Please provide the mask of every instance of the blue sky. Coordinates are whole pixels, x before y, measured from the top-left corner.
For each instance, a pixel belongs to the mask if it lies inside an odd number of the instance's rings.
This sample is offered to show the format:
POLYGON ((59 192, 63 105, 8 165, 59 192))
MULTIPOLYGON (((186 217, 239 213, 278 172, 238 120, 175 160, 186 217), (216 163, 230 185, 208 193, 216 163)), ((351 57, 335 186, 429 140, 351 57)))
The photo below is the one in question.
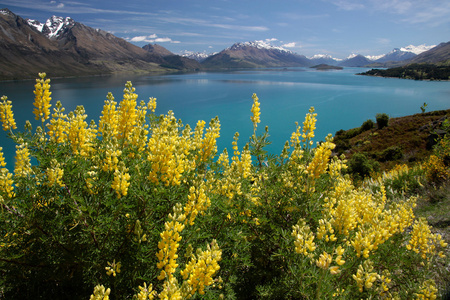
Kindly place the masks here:
POLYGON ((294 52, 308 56, 316 54, 329 54, 337 58, 344 58, 353 53, 368 55, 385 54, 393 49, 411 45, 432 45, 450 41, 450 0, 256 0, 127 0, 123 1, 109 0, 0 0, 0 8, 8 8, 21 17, 33 19, 44 22, 53 15, 72 18, 76 21, 95 28, 100 28, 139 46, 151 43, 156 43, 175 53, 181 53, 185 50, 210 53, 220 51, 238 42, 265 40, 276 46, 283 46, 294 52))

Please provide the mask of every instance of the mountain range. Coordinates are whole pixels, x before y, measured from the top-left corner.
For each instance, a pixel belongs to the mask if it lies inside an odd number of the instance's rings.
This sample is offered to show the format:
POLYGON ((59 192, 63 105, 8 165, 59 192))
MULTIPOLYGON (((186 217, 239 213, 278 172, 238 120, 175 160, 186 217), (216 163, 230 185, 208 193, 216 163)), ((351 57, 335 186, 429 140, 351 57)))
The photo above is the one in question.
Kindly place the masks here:
POLYGON ((444 43, 437 46, 410 46, 395 49, 387 54, 375 57, 367 57, 357 54, 353 54, 343 60, 320 54, 309 57, 295 53, 282 47, 273 46, 263 41, 236 43, 218 53, 211 54, 186 52, 182 55, 174 54, 162 46, 149 44, 141 48, 103 30, 91 28, 68 17, 64 18, 53 16, 44 23, 34 20, 24 19, 7 9, 0 9, 0 80, 14 79, 35 78, 37 73, 44 71, 53 77, 80 76, 129 72, 158 73, 207 69, 254 68, 279 67, 308 67, 321 64, 348 67, 403 65, 409 62, 437 62, 450 60, 450 43, 444 43))
POLYGON ((196 61, 180 57, 174 59, 169 55, 163 55, 154 51, 150 51, 134 45, 105 31, 92 28, 68 18, 52 17, 43 24, 34 20, 26 20, 7 9, 0 9, 0 79, 12 79, 35 78, 38 72, 46 71, 51 77, 66 76, 78 76, 108 74, 123 72, 167 72, 176 69, 200 69, 200 64, 196 61))

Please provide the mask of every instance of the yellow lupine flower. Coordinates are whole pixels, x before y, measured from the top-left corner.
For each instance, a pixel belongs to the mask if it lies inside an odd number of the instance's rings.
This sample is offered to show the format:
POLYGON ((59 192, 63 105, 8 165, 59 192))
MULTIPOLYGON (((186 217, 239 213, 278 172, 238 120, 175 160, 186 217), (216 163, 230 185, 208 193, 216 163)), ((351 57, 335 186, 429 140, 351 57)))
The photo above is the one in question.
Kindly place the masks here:
POLYGON ((97 285, 94 289, 94 293, 90 296, 90 300, 109 300, 109 296, 111 292, 110 288, 106 289, 105 288, 103 285, 97 285))
POLYGON ((31 173, 32 170, 31 167, 30 155, 29 150, 26 143, 24 144, 16 145, 16 154, 15 171, 14 169, 15 176, 22 177, 24 177, 31 173))
POLYGON ((143 287, 139 286, 139 293, 135 296, 139 299, 137 300, 153 300, 156 294, 156 291, 153 291, 153 287, 152 284, 149 284, 148 288, 147 285, 144 281, 144 285, 143 287))
POLYGON ((305 219, 300 219, 297 225, 293 226, 293 231, 291 235, 294 237, 295 251, 300 254, 307 256, 309 252, 313 252, 316 248, 314 241, 315 236, 313 234, 310 228, 306 223, 305 219))
POLYGON ((256 130, 258 122, 259 124, 260 122, 260 106, 259 99, 256 94, 253 94, 252 97, 253 101, 252 110, 251 108, 252 116, 250 117, 254 127, 254 130, 256 130))
POLYGON ((165 281, 163 285, 163 289, 158 296, 160 300, 181 300, 183 299, 180 288, 177 281, 176 277, 171 277, 165 281))
POLYGON ((135 88, 131 86, 133 85, 128 81, 125 86, 124 92, 123 99, 120 103, 118 109, 118 139, 122 139, 123 141, 127 141, 131 135, 137 123, 138 114, 136 109, 138 96, 135 92, 135 88))
POLYGON ((338 274, 342 271, 339 270, 339 266, 331 266, 329 269, 331 274, 334 275, 338 274))
POLYGON ((114 149, 114 146, 112 146, 108 145, 106 150, 105 153, 105 157, 103 160, 103 165, 102 167, 103 171, 113 171, 118 170, 118 167, 119 161, 118 157, 120 157, 122 153, 122 151, 117 149, 114 149))
POLYGON ((3 130, 5 131, 17 128, 12 109, 11 101, 7 99, 6 95, 1 97, 2 102, 0 102, 0 118, 2 122, 3 130))
POLYGON ((44 122, 49 118, 50 114, 50 109, 51 105, 50 103, 51 99, 50 84, 50 79, 45 79, 47 73, 39 73, 40 79, 36 79, 36 83, 34 92, 35 96, 35 100, 34 104, 35 108, 33 112, 35 115, 35 119, 44 122))
POLYGON ((418 299, 428 300, 432 300, 437 299, 437 293, 438 291, 435 284, 434 280, 431 279, 426 281, 422 284, 420 291, 416 294, 415 294, 418 299))
POLYGON ((335 148, 335 144, 332 143, 332 138, 330 134, 326 139, 326 142, 323 143, 318 147, 314 150, 314 155, 313 159, 310 163, 307 168, 308 176, 313 179, 316 179, 320 177, 320 175, 325 173, 327 169, 329 160, 333 149, 335 148))
POLYGON ((158 244, 159 251, 156 255, 158 259, 157 268, 162 269, 158 278, 160 280, 169 279, 169 280, 173 278, 173 274, 178 266, 176 262, 178 256, 177 251, 182 237, 180 234, 183 230, 185 226, 183 222, 186 218, 182 211, 181 204, 178 203, 174 208, 174 213, 169 215, 170 221, 165 221, 165 231, 160 234, 161 240, 158 244))
POLYGON ((1 195, 2 193, 4 198, 6 196, 9 198, 15 197, 14 188, 13 174, 9 173, 9 171, 5 168, 1 168, 0 171, 0 197, 2 197, 1 195))
POLYGON ((60 101, 58 101, 55 106, 54 111, 52 118, 47 126, 49 129, 48 135, 53 142, 60 143, 65 143, 67 140, 68 123, 68 119, 66 114, 64 114, 65 108, 63 108, 60 101))
POLYGON ((150 96, 149 101, 147 105, 147 108, 153 112, 154 113, 156 109, 157 103, 156 98, 152 97, 151 98, 150 96))
POLYGON ((332 261, 332 256, 326 252, 325 251, 320 255, 318 260, 316 260, 316 265, 320 268, 324 269, 328 269, 328 268, 332 261))
POLYGON ((187 171, 191 170, 195 165, 189 159, 186 154, 189 150, 191 146, 186 136, 180 138, 178 129, 179 125, 176 120, 172 111, 169 111, 167 115, 163 117, 157 127, 153 128, 152 135, 148 141, 148 152, 147 159, 151 164, 151 170, 147 178, 152 182, 156 184, 162 181, 166 186, 171 185, 179 185, 181 182, 182 174, 187 171))
POLYGON ((220 123, 218 117, 214 118, 209 124, 209 128, 207 129, 203 139, 201 139, 201 143, 199 147, 200 160, 205 162, 212 158, 216 154, 217 150, 217 146, 216 141, 220 136, 220 123))
POLYGON ((78 106, 74 113, 70 113, 68 117, 68 121, 69 123, 67 128, 68 134, 68 139, 72 148, 72 150, 75 154, 83 156, 89 156, 93 151, 93 143, 96 137, 97 131, 93 126, 89 127, 86 121, 87 115, 85 114, 85 110, 83 106, 78 106))
POLYGON ((315 126, 317 119, 316 120, 317 113, 314 113, 315 110, 314 107, 311 107, 305 117, 305 121, 303 122, 302 139, 303 137, 302 142, 306 144, 305 145, 306 148, 312 145, 312 138, 314 138, 314 131, 316 128, 315 126))
POLYGON ((131 177, 128 172, 127 174, 128 169, 124 167, 120 168, 122 169, 116 169, 114 173, 114 177, 112 185, 112 188, 116 191, 117 197, 117 198, 121 198, 122 196, 126 196, 128 192, 128 188, 130 185, 130 181, 131 177))
POLYGON ((113 275, 113 277, 116 277, 116 274, 120 273, 121 263, 119 262, 116 263, 114 259, 113 262, 113 263, 108 262, 108 266, 106 267, 105 268, 107 275, 109 276, 113 275))
POLYGON ((183 295, 186 297, 194 295, 198 291, 202 295, 205 293, 204 288, 213 284, 213 277, 217 272, 220 268, 218 263, 221 259, 222 252, 217 243, 214 239, 211 244, 207 246, 206 252, 200 249, 197 251, 197 255, 192 255, 191 259, 184 269, 180 273, 185 281, 186 281, 190 288, 188 290, 190 295, 183 295))
POLYGON ((3 153, 3 147, 0 147, 0 167, 5 167, 6 165, 5 159, 3 153))
POLYGON ((14 197, 15 193, 14 194, 13 178, 13 174, 10 173, 7 168, 5 168, 6 164, 5 159, 3 155, 3 149, 4 148, 0 147, 0 197, 2 197, 3 198, 1 194, 10 198, 14 197))
POLYGON ((199 213, 203 213, 211 204, 209 197, 205 193, 205 187, 203 181, 197 190, 194 186, 190 187, 189 191, 188 200, 189 200, 186 204, 184 208, 184 212, 186 216, 186 224, 193 225, 196 217, 199 213))
POLYGON ((46 173, 47 179, 46 184, 51 187, 56 186, 63 187, 66 185, 62 182, 62 178, 64 174, 64 169, 60 168, 60 164, 55 160, 51 160, 51 167, 46 169, 46 173))
POLYGON ((372 272, 373 270, 373 264, 370 260, 366 260, 363 264, 358 266, 357 274, 353 274, 352 276, 353 278, 356 282, 360 292, 363 292, 363 288, 370 289, 372 288, 374 282, 378 279, 379 275, 376 273, 372 272))
POLYGON ((118 125, 119 121, 118 116, 118 112, 116 109, 116 103, 112 94, 108 92, 107 99, 104 103, 103 109, 100 117, 99 124, 99 133, 101 133, 103 138, 107 139, 108 138, 117 137, 118 133, 118 125))
POLYGON ((429 226, 425 218, 421 218, 413 224, 413 228, 411 232, 411 238, 406 248, 420 254, 423 259, 430 259, 430 257, 434 255, 439 254, 437 250, 437 246, 446 247, 447 243, 444 242, 439 234, 432 234, 429 226))

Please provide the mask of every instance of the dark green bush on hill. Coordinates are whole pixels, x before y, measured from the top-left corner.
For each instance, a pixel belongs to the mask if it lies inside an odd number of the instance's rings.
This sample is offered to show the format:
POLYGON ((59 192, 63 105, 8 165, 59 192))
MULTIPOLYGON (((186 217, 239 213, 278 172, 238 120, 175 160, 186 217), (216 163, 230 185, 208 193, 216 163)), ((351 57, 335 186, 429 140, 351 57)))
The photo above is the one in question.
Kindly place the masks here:
POLYGON ((363 153, 355 153, 348 162, 348 172, 354 179, 359 180, 363 179, 366 177, 379 170, 380 166, 378 162, 374 160, 369 158, 363 153))
POLYGON ((381 129, 388 126, 389 118, 390 117, 386 114, 384 113, 380 113, 376 115, 376 121, 378 129, 381 129))
POLYGON ((401 148, 397 146, 393 146, 384 150, 380 153, 377 156, 378 161, 384 162, 388 161, 392 161, 401 159, 403 157, 403 153, 401 148))
POLYGON ((363 123, 361 127, 361 131, 365 131, 373 129, 374 125, 375 125, 373 121, 370 119, 367 120, 363 123))

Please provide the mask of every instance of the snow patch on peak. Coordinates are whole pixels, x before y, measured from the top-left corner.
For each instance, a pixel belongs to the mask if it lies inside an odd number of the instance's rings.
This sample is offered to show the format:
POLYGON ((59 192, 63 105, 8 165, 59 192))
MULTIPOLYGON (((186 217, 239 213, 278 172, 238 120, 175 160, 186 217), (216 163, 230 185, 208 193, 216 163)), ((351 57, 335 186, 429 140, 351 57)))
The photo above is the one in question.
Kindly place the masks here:
POLYGON ((68 25, 69 26, 74 25, 74 20, 69 17, 64 18, 62 17, 53 16, 47 20, 42 30, 43 34, 44 33, 50 38, 58 37, 68 25))
POLYGON ((47 20, 44 24, 39 22, 40 21, 28 19, 27 22, 28 24, 49 38, 56 38, 68 27, 74 26, 75 22, 72 18, 68 17, 65 18, 56 16, 53 16, 47 20))
POLYGON ((360 54, 355 54, 353 53, 349 55, 346 59, 351 59, 359 55, 360 54))
POLYGON ((253 47, 258 49, 277 50, 281 52, 292 53, 291 51, 279 46, 274 46, 262 40, 255 40, 257 41, 246 42, 236 43, 230 47, 225 50, 235 50, 246 47, 253 47))
POLYGON ((216 53, 210 54, 209 54, 205 52, 196 52, 185 50, 181 54, 181 56, 196 60, 200 62, 204 60, 210 56, 215 54, 216 53))
POLYGON ((32 27, 33 27, 39 31, 40 32, 42 32, 44 24, 40 23, 39 21, 30 19, 28 19, 26 20, 28 24, 32 27))
POLYGON ((7 15, 11 16, 15 14, 13 13, 8 9, 6 8, 2 8, 4 9, 0 9, 0 13, 1 15, 5 15, 9 16, 7 15))
POLYGON ((365 56, 367 59, 372 60, 374 61, 379 59, 385 56, 385 54, 381 54, 383 55, 371 55, 365 56))
POLYGON ((417 46, 411 45, 404 47, 400 48, 401 51, 410 52, 411 52, 418 55, 435 47, 436 45, 427 46, 424 44, 417 46))

